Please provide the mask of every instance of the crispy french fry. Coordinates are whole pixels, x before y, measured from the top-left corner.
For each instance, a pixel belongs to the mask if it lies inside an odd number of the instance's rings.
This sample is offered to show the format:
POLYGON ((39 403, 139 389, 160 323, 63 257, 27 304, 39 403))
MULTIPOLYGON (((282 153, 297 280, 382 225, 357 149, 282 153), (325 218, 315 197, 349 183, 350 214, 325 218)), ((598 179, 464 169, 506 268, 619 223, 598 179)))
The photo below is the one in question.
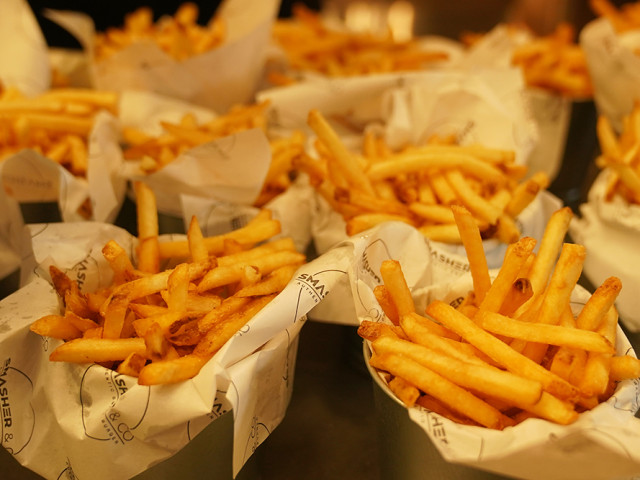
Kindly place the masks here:
POLYGON ((145 356, 146 350, 146 346, 143 338, 120 338, 116 339, 98 338, 77 338, 59 345, 50 355, 50 361, 60 361, 76 363, 102 363, 102 362, 123 360, 133 353, 145 356))
POLYGON ((559 325, 524 322, 496 313, 480 310, 476 318, 485 329, 496 334, 514 338, 518 338, 528 341, 582 349, 590 352, 609 353, 614 353, 616 349, 604 337, 596 332, 567 327, 559 325))
POLYGON ((489 274, 488 266, 479 229, 468 210, 464 207, 452 205, 451 208, 468 260, 473 281, 474 288, 474 292, 477 302, 481 303, 491 286, 491 280, 489 274))

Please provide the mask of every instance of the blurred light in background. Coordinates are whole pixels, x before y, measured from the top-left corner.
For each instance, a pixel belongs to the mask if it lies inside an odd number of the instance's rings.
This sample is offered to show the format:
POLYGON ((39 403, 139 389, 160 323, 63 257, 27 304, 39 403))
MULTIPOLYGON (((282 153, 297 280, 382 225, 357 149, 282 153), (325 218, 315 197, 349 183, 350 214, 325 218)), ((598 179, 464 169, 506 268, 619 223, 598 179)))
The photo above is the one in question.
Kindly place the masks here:
POLYGON ((405 41, 411 39, 414 33, 415 13, 415 6, 408 0, 380 1, 345 1, 335 0, 324 2, 322 12, 323 18, 328 22, 339 25, 350 31, 378 35, 390 33, 396 41, 405 41))

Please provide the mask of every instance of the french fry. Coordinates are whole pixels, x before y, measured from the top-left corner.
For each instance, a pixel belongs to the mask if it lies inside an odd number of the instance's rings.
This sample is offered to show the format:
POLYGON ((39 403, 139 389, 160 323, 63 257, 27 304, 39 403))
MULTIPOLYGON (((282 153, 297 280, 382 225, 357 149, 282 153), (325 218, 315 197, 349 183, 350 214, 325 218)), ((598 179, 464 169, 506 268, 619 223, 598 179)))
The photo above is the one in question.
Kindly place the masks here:
POLYGON ((466 208, 453 205, 451 208, 457 228, 460 234, 461 240, 466 252, 473 281, 475 298, 478 302, 482 302, 491 286, 491 280, 489 275, 487 262, 479 230, 473 218, 470 213, 466 208))
POLYGON ((136 353, 144 356, 146 352, 146 346, 143 338, 120 338, 116 339, 100 338, 77 338, 64 343, 58 346, 50 355, 50 361, 60 361, 76 363, 102 363, 102 362, 123 360, 133 353, 136 353))
POLYGON ((608 353, 614 353, 615 349, 602 335, 591 331, 573 328, 569 328, 559 325, 525 322, 519 321, 497 313, 480 310, 476 318, 481 322, 483 328, 492 333, 509 337, 522 339, 527 341, 576 348, 591 352, 608 353))
POLYGON ((383 281, 397 312, 399 317, 415 312, 415 306, 412 296, 401 269, 399 262, 392 260, 386 260, 381 263, 380 271, 383 281))

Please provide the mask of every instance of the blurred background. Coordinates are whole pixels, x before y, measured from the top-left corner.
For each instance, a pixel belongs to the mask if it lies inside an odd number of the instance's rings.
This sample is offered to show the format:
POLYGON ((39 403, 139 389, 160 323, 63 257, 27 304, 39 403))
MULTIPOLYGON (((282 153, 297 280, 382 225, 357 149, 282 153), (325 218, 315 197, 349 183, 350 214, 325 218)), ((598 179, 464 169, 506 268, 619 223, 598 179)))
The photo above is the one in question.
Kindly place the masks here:
MULTIPOLYGON (((501 21, 524 22, 538 34, 549 34, 560 21, 567 21, 574 25, 577 31, 594 17, 587 0, 449 0, 444 2, 437 0, 308 0, 302 1, 282 0, 278 16, 282 18, 290 17, 294 3, 301 3, 314 10, 322 11, 325 16, 341 22, 355 30, 383 31, 389 24, 415 35, 439 35, 458 40, 463 32, 486 32, 501 21)), ((45 18, 42 11, 48 8, 86 12, 93 18, 97 29, 102 31, 111 26, 121 26, 125 14, 143 6, 152 6, 156 19, 164 14, 172 14, 184 0, 164 0, 160 2, 151 0, 115 0, 107 2, 89 2, 81 0, 29 0, 30 4, 40 23, 50 46, 73 48, 78 47, 76 40, 62 29, 45 18)), ((221 2, 214 0, 194 0, 200 9, 200 22, 205 22, 212 17, 221 2)))

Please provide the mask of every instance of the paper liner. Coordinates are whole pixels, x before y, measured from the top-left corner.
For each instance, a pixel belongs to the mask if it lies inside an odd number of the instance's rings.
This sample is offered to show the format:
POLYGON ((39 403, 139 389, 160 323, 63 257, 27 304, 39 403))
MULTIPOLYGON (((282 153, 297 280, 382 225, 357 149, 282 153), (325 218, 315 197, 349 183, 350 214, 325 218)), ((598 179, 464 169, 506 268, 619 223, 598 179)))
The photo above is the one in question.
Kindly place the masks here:
POLYGON ((23 0, 4 0, 2 7, 2 16, 0 16, 0 59, 0 77, 5 87, 18 87, 25 95, 36 95, 48 89, 51 79, 51 69, 49 61, 46 42, 39 25, 27 1, 23 0))
POLYGON ((622 323, 633 332, 640 331, 640 299, 637 294, 640 289, 640 251, 638 247, 638 239, 640 235, 640 206, 629 204, 619 196, 615 196, 610 202, 605 200, 606 185, 611 171, 604 169, 597 177, 589 191, 588 202, 580 206, 581 218, 574 219, 570 225, 570 233, 575 242, 586 245, 588 254, 584 264, 584 274, 596 287, 610 276, 617 276, 622 281, 622 289, 616 301, 622 323))
POLYGON ((323 299, 345 269, 334 258, 320 259, 302 266, 285 289, 229 341, 193 379, 174 385, 140 386, 134 378, 117 374, 100 366, 50 362, 47 357, 60 341, 36 335, 29 331, 29 325, 44 314, 60 312, 60 301, 48 280, 48 266, 54 264, 78 281, 84 292, 109 283, 112 274, 101 253, 102 246, 110 239, 116 240, 132 256, 136 240, 122 229, 106 224, 84 222, 31 225, 35 265, 30 283, 0 302, 0 379, 6 394, 4 400, 12 409, 2 409, 2 444, 18 461, 46 478, 58 478, 64 472, 72 471, 77 478, 107 479, 129 478, 179 451, 194 436, 226 411, 234 410, 233 471, 235 475, 257 447, 279 423, 284 416, 291 393, 298 335, 309 310, 323 299))
POLYGON ((599 113, 606 116, 611 122, 615 130, 621 131, 623 118, 632 110, 635 101, 640 98, 640 58, 632 51, 640 44, 636 31, 620 35, 616 33, 611 23, 604 17, 590 22, 581 30, 579 42, 585 54, 594 90, 594 99, 599 113))
MULTIPOLYGON (((538 419, 529 419, 514 427, 509 427, 501 431, 460 425, 420 408, 407 409, 409 417, 425 430, 425 440, 433 442, 445 460, 494 472, 503 475, 526 479, 597 479, 624 478, 640 473, 640 421, 633 416, 640 406, 640 381, 628 380, 620 383, 613 397, 589 412, 581 414, 579 419, 571 425, 562 426, 538 419)), ((431 301, 437 298, 446 302, 465 294, 472 286, 470 275, 455 278, 444 274, 432 276, 432 253, 428 245, 422 245, 415 231, 403 224, 389 223, 348 241, 353 253, 349 273, 358 320, 387 321, 373 293, 373 288, 380 283, 379 267, 386 258, 400 261, 419 312, 431 301)), ((578 286, 572 297, 572 310, 578 311, 590 294, 578 286)), ((616 347, 619 353, 635 354, 623 333, 619 329, 616 347)))

